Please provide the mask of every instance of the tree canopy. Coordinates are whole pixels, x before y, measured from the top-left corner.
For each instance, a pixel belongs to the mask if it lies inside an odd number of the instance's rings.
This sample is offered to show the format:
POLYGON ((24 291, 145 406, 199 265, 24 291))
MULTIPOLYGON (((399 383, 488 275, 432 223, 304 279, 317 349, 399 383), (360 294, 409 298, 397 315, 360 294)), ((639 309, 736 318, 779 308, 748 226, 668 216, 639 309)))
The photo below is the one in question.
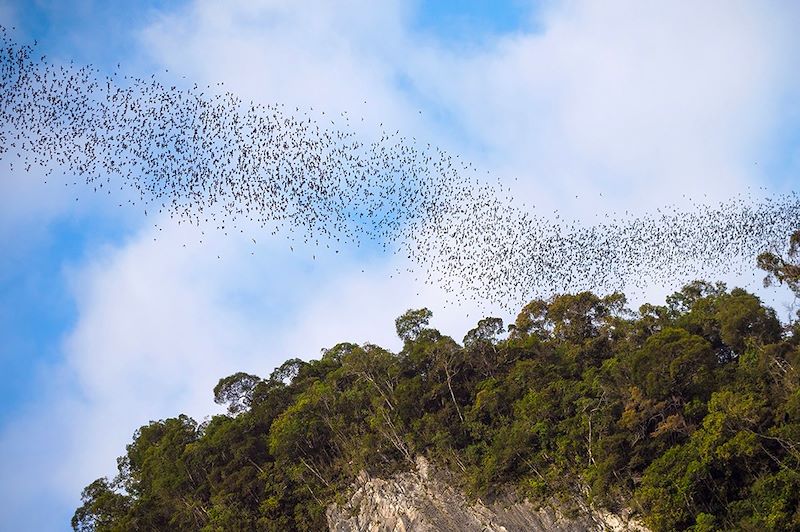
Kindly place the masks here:
MULTIPOLYGON (((325 528, 325 507, 344 493, 361 469, 382 476, 409 467, 418 453, 455 472, 472 496, 490 496, 506 485, 533 501, 558 501, 567 509, 583 501, 608 509, 631 508, 654 530, 800 530, 800 345, 796 322, 785 325, 754 294, 720 285, 694 281, 668 298, 665 305, 643 305, 636 313, 626 308, 624 295, 566 294, 528 303, 507 330, 499 318, 482 318, 460 343, 430 327, 429 309, 409 310, 395 322, 404 347, 397 354, 372 344, 339 343, 314 361, 289 360, 266 378, 240 372, 222 379, 214 390, 214 399, 229 411, 200 424, 185 416, 150 422, 136 431, 114 479, 100 478, 87 486, 71 523, 75 530, 304 530, 325 528)), ((798 293, 800 232, 793 235, 788 258, 766 253, 757 260, 770 277, 798 293)))

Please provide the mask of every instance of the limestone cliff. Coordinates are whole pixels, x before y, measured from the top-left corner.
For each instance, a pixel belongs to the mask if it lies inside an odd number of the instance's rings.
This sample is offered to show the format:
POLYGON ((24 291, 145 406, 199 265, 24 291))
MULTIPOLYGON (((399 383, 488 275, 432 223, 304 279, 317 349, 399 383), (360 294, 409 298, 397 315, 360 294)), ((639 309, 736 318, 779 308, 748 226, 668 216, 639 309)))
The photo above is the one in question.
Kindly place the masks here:
POLYGON ((526 501, 516 501, 511 498, 490 502, 470 501, 448 481, 448 474, 435 470, 423 457, 417 457, 416 470, 395 475, 387 480, 369 477, 363 472, 355 483, 349 500, 343 505, 332 504, 327 510, 328 529, 335 532, 410 532, 523 531, 527 532, 546 531, 567 532, 590 531, 628 531, 646 532, 646 528, 634 521, 611 513, 587 510, 577 517, 567 518, 555 508, 538 508, 526 501))

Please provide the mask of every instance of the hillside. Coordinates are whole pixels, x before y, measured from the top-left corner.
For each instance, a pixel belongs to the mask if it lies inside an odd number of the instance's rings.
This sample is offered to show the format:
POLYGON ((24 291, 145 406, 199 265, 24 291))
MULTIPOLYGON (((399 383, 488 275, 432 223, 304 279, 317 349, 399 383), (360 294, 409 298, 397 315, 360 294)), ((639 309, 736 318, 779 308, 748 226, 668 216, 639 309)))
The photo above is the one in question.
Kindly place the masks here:
MULTIPOLYGON (((183 415, 141 426, 119 462, 119 477, 98 480, 86 487, 72 523, 76 530, 318 530, 328 528, 331 515, 340 515, 337 524, 359 512, 357 478, 397 479, 417 469, 420 455, 448 474, 448 485, 458 487, 447 497, 460 497, 474 508, 510 493, 533 512, 540 504, 557 506, 559 514, 577 516, 588 506, 617 513, 630 511, 652 530, 800 530, 800 330, 797 322, 783 326, 753 293, 695 281, 668 298, 664 305, 643 305, 636 313, 626 308, 624 295, 567 294, 528 303, 508 328, 497 318, 484 318, 458 342, 430 327, 430 310, 410 310, 395 321, 404 348, 397 354, 375 345, 337 344, 315 361, 288 360, 267 377, 239 373, 222 379, 214 390, 216 402, 228 405, 228 413, 201 424, 183 415)), ((758 262, 771 278, 799 293, 800 267, 787 259, 764 253, 758 262)), ((797 258, 800 233, 793 235, 790 257, 797 258)))

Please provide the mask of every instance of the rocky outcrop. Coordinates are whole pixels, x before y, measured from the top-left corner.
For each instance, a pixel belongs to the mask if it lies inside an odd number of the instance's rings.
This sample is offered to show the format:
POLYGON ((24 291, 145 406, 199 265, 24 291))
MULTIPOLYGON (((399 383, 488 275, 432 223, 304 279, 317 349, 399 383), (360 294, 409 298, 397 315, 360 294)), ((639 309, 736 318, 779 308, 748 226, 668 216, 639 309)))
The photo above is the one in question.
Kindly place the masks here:
POLYGON ((523 531, 527 532, 544 531, 568 532, 591 531, 632 531, 647 532, 646 528, 634 521, 611 513, 587 510, 577 517, 566 517, 556 508, 537 508, 529 502, 514 500, 512 496, 490 502, 470 501, 448 481, 448 474, 434 469, 423 457, 417 457, 416 470, 395 475, 387 480, 369 477, 365 472, 359 475, 349 499, 344 505, 331 504, 327 510, 329 530, 336 532, 409 532, 523 531))

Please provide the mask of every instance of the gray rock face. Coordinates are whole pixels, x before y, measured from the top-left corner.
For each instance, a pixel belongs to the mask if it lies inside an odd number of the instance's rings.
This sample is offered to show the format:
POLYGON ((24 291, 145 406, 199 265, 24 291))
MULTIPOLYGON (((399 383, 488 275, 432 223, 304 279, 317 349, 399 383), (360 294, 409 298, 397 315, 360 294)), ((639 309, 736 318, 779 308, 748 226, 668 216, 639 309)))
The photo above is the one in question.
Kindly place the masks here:
POLYGON ((527 501, 506 500, 487 503, 480 500, 471 502, 447 481, 447 474, 434 469, 423 457, 417 457, 415 471, 395 475, 388 480, 370 478, 363 472, 356 480, 350 500, 343 505, 330 504, 326 513, 330 531, 338 532, 450 532, 483 531, 502 532, 523 531, 527 532, 544 531, 567 532, 598 531, 648 531, 641 524, 607 512, 587 511, 577 518, 567 518, 555 508, 536 508, 527 501))

